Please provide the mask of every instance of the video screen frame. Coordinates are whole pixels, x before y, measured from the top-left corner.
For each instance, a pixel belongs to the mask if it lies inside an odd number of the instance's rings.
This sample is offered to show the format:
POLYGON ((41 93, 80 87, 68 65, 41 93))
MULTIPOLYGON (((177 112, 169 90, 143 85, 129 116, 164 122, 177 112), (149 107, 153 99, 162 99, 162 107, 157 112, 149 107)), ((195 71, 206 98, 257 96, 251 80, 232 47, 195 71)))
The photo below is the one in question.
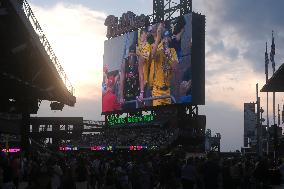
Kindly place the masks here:
POLYGON ((138 109, 148 107, 153 107, 172 104, 194 104, 192 92, 192 64, 191 59, 192 37, 192 15, 191 13, 177 18, 170 22, 158 23, 154 25, 110 39, 105 41, 104 50, 104 61, 102 91, 102 112, 104 113, 122 110, 138 109))

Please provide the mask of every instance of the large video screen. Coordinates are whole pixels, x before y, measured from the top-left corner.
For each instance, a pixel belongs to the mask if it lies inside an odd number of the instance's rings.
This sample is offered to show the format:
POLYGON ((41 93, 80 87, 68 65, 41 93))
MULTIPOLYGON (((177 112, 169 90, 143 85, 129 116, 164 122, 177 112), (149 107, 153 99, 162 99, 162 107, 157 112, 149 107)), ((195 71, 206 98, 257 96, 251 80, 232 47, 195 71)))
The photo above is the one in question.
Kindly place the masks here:
POLYGON ((196 104, 192 87, 194 85, 192 77, 193 74, 191 58, 192 46, 192 14, 189 14, 175 18, 175 20, 156 24, 105 41, 104 46, 102 96, 102 112, 109 112, 119 110, 124 110, 154 106, 166 105, 179 103, 184 104, 196 104))

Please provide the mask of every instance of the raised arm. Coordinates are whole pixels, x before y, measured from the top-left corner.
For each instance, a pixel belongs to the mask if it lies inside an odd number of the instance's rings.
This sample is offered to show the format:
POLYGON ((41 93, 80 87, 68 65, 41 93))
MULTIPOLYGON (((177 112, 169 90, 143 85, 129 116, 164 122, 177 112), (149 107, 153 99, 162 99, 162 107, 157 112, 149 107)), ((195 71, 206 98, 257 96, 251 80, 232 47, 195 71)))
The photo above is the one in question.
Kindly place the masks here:
POLYGON ((162 31, 164 27, 163 24, 164 23, 160 23, 157 29, 157 34, 154 44, 152 44, 152 50, 151 55, 152 53, 152 58, 155 58, 158 46, 161 40, 162 31))
POLYGON ((124 88, 125 74, 125 59, 124 59, 121 65, 121 69, 120 84, 120 91, 119 89, 120 93, 120 102, 122 102, 124 98, 124 88))
POLYGON ((144 56, 139 56, 138 59, 139 57, 138 62, 138 67, 139 77, 139 81, 140 93, 139 98, 141 99, 143 98, 144 90, 144 73, 143 66, 146 60, 146 59, 142 57, 144 56))
POLYGON ((181 37, 185 30, 183 27, 180 32, 175 35, 176 36, 176 40, 179 41, 181 40, 181 37))

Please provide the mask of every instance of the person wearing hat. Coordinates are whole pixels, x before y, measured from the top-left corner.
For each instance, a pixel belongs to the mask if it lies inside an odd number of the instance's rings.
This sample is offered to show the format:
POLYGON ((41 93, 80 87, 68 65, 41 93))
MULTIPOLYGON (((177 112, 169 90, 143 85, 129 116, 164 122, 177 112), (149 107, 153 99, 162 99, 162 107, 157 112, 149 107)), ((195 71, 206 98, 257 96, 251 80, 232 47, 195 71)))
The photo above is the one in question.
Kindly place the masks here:
POLYGON ((139 85, 140 85, 139 81, 138 60, 136 53, 136 44, 132 44, 129 48, 129 50, 128 57, 124 59, 123 63, 121 65, 120 86, 120 94, 121 98, 120 101, 123 105, 122 108, 125 109, 129 109, 136 108, 136 104, 135 102, 129 103, 126 101, 136 100, 136 99, 139 95, 139 85))
POLYGON ((107 87, 106 91, 103 95, 102 102, 102 112, 109 112, 117 110, 121 109, 120 108, 120 104, 118 102, 116 95, 115 96, 114 91, 115 77, 111 75, 110 75, 107 81, 107 87))
MULTIPOLYGON (((163 32, 162 33, 162 39, 161 41, 154 52, 152 49, 153 57, 153 58, 150 70, 150 75, 153 87, 152 92, 152 97, 157 97, 171 94, 171 85, 170 87, 171 79, 175 71, 178 61, 176 52, 174 48, 169 48, 170 39, 171 35, 171 32, 162 28, 161 28, 163 32)), ((153 100, 153 106, 164 105, 171 104, 171 100, 172 99, 169 98, 165 99, 161 99, 153 100)), ((158 30, 157 33, 158 35, 158 30)))
POLYGON ((104 63, 103 68, 103 75, 102 90, 102 94, 104 95, 106 91, 107 87, 107 81, 108 77, 107 79, 108 74, 108 70, 106 65, 104 63))

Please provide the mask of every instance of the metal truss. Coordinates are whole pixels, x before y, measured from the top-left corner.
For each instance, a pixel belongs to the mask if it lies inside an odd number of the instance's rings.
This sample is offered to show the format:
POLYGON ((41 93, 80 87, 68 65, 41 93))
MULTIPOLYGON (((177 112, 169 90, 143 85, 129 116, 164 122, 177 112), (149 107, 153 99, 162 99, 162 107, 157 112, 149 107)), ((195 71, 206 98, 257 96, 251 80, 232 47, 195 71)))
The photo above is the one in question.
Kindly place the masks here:
POLYGON ((192 0, 180 0, 180 2, 179 3, 175 1, 171 0, 153 0, 153 15, 150 15, 151 21, 152 24, 163 21, 172 20, 176 18, 178 16, 182 16, 191 12, 192 12, 192 0))
POLYGON ((49 42, 34 14, 27 0, 22 0, 21 3, 22 3, 21 7, 23 11, 25 16, 32 26, 39 39, 51 61, 55 67, 61 79, 68 90, 73 96, 75 92, 73 87, 65 72, 54 52, 49 42))

